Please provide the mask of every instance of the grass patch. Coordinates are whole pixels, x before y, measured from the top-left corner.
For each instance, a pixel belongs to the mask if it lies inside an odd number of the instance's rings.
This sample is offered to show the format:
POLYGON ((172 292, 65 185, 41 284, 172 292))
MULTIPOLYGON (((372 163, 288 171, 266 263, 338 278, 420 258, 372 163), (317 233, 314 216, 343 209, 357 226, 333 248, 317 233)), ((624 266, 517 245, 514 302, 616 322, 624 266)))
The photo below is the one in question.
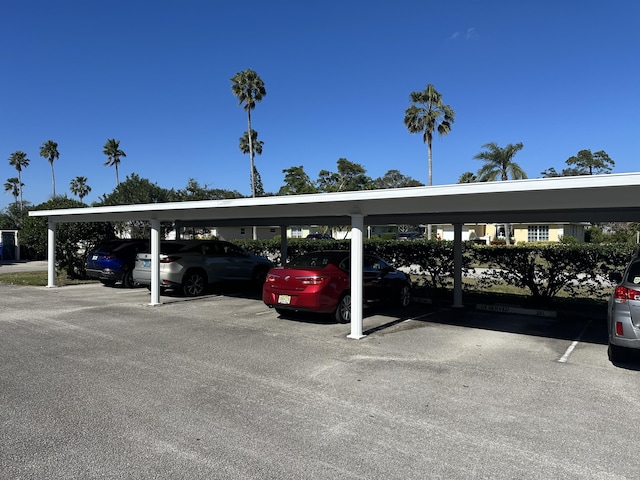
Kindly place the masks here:
MULTIPOLYGON (((0 283, 28 286, 47 286, 48 282, 48 271, 33 271, 31 272, 17 272, 0 274, 0 283)), ((95 280, 70 279, 63 275, 58 274, 56 278, 56 286, 73 285, 91 283, 96 283, 95 280)))
MULTIPOLYGON (((607 303, 610 291, 604 289, 599 296, 590 296, 586 291, 579 293, 575 296, 569 296, 566 292, 562 291, 552 298, 543 303, 537 303, 528 289, 520 288, 501 282, 487 287, 480 284, 475 278, 463 278, 463 304, 468 305, 485 304, 490 305, 501 304, 517 306, 525 308, 544 309, 549 309, 577 316, 590 316, 606 317, 607 303)), ((413 296, 429 298, 439 305, 451 305, 453 301, 453 287, 434 290, 426 284, 425 279, 419 275, 411 275, 414 287, 413 296)))

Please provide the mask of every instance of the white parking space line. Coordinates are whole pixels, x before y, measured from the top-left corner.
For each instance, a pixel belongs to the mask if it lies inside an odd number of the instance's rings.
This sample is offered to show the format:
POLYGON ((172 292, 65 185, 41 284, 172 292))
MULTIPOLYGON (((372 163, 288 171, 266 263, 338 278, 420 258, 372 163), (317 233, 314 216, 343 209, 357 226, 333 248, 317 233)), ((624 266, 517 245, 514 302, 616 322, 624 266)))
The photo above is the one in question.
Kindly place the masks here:
POLYGON ((571 354, 579 342, 577 341, 573 341, 562 356, 558 361, 560 363, 566 363, 568 360, 571 354))
POLYGON ((578 337, 578 339, 573 341, 569 346, 565 352, 557 361, 560 363, 566 363, 574 350, 583 336, 585 332, 590 325, 591 321, 589 321, 585 326, 578 337))

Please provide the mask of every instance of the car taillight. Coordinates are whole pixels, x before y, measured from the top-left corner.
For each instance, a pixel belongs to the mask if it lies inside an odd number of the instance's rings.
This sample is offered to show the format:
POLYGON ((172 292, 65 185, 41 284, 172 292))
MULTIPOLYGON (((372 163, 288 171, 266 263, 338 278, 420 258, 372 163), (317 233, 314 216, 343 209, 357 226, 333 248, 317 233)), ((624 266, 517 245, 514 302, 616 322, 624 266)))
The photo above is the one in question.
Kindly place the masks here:
POLYGON ((267 283, 276 281, 280 276, 276 274, 270 273, 268 273, 265 280, 267 283))
POLYGON ((627 300, 640 300, 640 291, 632 289, 623 286, 619 286, 615 289, 613 298, 616 303, 626 303, 627 300))
POLYGON ((322 283, 329 277, 325 276, 319 276, 315 275, 313 276, 304 276, 296 277, 296 280, 300 281, 303 285, 317 285, 322 283))
POLYGON ((161 255, 159 261, 159 263, 170 263, 178 260, 182 257, 177 256, 161 255))

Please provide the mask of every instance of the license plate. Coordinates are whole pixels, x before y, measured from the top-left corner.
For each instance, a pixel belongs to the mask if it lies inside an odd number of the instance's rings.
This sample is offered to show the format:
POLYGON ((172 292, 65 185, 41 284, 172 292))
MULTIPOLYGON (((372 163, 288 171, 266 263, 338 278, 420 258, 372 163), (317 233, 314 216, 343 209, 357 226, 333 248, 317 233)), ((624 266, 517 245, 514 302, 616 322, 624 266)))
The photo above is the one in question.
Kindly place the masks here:
POLYGON ((291 296, 289 295, 279 295, 278 298, 278 303, 281 304, 290 304, 291 302, 291 296))
POLYGON ((92 258, 93 262, 94 261, 98 260, 98 255, 93 255, 92 258))
POLYGON ((150 261, 143 261, 142 263, 143 267, 150 267, 150 261))

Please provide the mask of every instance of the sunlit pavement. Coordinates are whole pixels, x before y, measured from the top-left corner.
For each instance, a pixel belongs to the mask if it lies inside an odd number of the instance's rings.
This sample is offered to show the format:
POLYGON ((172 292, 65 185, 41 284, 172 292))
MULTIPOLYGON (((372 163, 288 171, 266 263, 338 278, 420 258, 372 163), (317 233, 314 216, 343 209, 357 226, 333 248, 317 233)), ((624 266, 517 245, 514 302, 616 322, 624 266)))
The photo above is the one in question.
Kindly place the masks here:
POLYGON ((631 445, 638 443, 640 384, 635 366, 617 367, 608 361, 598 321, 577 322, 413 304, 406 310, 366 311, 363 340, 348 340, 349 325, 334 324, 325 317, 301 316, 285 320, 264 306, 255 292, 215 292, 198 299, 162 295, 162 305, 150 307, 147 289, 109 288, 96 283, 55 288, 0 285, 0 426, 0 478, 252 478, 292 479, 381 478, 390 479, 639 478, 640 468, 631 445), (573 343, 578 342, 565 361, 560 361, 573 343))

